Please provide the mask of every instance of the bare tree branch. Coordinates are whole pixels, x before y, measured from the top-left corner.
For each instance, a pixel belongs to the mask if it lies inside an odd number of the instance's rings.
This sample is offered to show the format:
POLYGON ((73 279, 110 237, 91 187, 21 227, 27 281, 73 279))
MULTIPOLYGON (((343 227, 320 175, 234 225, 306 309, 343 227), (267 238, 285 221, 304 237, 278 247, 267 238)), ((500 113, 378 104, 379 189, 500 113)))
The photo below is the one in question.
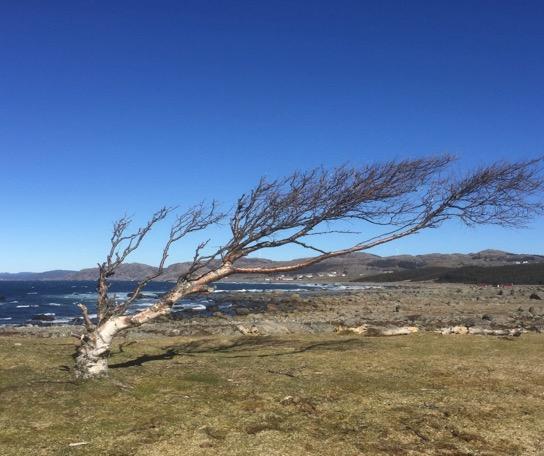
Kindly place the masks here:
POLYGON ((291 242, 294 244, 296 244, 301 246, 307 249, 313 250, 319 253, 323 254, 327 254, 329 253, 316 247, 305 243, 297 239, 296 239, 291 242))
POLYGON ((330 170, 320 168, 305 172, 296 172, 286 178, 274 180, 261 179, 255 188, 238 199, 230 216, 231 239, 212 254, 204 254, 208 241, 200 242, 188 267, 178 275, 171 289, 150 306, 132 315, 125 315, 128 309, 148 283, 163 274, 172 244, 185 236, 219 222, 223 216, 217 210, 215 202, 210 206, 200 204, 179 215, 172 226, 157 269, 137 284, 129 298, 119 304, 108 296, 108 279, 135 249, 153 226, 171 212, 171 208, 164 208, 154 214, 148 223, 134 233, 127 234, 130 218, 124 217, 115 223, 109 252, 105 261, 99 265, 98 293, 98 326, 92 325, 85 306, 81 306, 87 332, 97 336, 84 338, 77 357, 78 371, 90 377, 108 367, 106 357, 112 339, 119 331, 146 323, 162 315, 167 315, 177 301, 192 294, 206 291, 211 283, 236 273, 261 274, 295 271, 328 259, 361 251, 402 238, 428 228, 436 228, 449 219, 456 219, 468 225, 489 224, 510 227, 523 226, 535 215, 544 213, 542 159, 509 163, 501 162, 477 169, 457 178, 446 172, 453 159, 449 156, 436 157, 379 163, 357 168, 345 166, 330 170), (306 241, 311 236, 346 232, 333 226, 340 221, 360 222, 384 228, 382 233, 341 249, 326 251, 306 241), (282 266, 253 268, 237 266, 238 260, 263 249, 280 247, 291 244, 316 251, 317 256, 282 266))
MULTIPOLYGON (((157 278, 163 274, 167 258, 168 258, 171 246, 177 241, 191 233, 202 230, 222 219, 224 215, 217 211, 217 204, 214 200, 210 206, 206 206, 203 202, 186 210, 184 213, 179 214, 171 227, 169 237, 163 249, 160 262, 155 272, 149 275, 139 282, 130 294, 128 299, 115 307, 113 313, 117 315, 123 314, 140 295, 141 291, 147 286, 149 282, 157 278)), ((199 263, 202 259, 199 252, 207 245, 208 240, 197 247, 194 260, 190 268, 190 274, 204 266, 199 263)))
MULTIPOLYGON (((393 226, 403 221, 404 225, 388 232, 359 243, 349 248, 328 252, 321 251, 321 255, 294 264, 270 268, 234 268, 236 273, 257 273, 261 274, 292 271, 315 264, 326 259, 368 249, 406 236, 426 228, 435 228, 447 219, 458 218, 467 225, 480 224, 497 224, 503 226, 523 226, 533 214, 542 213, 544 206, 541 201, 530 199, 544 189, 540 166, 542 159, 511 164, 507 163, 498 163, 478 170, 459 180, 440 178, 425 183, 423 191, 406 193, 401 200, 394 201, 398 205, 395 213, 393 204, 387 204, 386 210, 374 205, 372 210, 359 207, 351 209, 353 217, 376 224, 381 224, 379 219, 385 215, 389 218, 385 225, 393 226)), ((292 235, 271 241, 262 241, 255 244, 257 249, 275 247, 289 243, 301 245, 300 237, 312 235, 304 232, 309 226, 304 227, 292 235)), ((321 250, 306 244, 307 249, 321 250)), ((281 231, 282 226, 274 231, 281 231)))
POLYGON ((99 275, 97 287, 98 294, 97 305, 98 318, 99 323, 112 314, 114 301, 108 297, 108 291, 109 287, 108 278, 114 275, 118 267, 124 262, 128 255, 138 248, 144 238, 149 232, 155 224, 164 219, 174 208, 163 207, 152 216, 145 226, 141 227, 134 233, 127 234, 127 230, 132 220, 126 216, 114 222, 112 236, 110 240, 110 249, 104 262, 98 264, 98 269, 99 275))
POLYGON ((92 322, 89 316, 87 306, 81 303, 80 303, 76 306, 80 308, 82 315, 85 327, 88 332, 92 332, 95 328, 95 326, 92 322))

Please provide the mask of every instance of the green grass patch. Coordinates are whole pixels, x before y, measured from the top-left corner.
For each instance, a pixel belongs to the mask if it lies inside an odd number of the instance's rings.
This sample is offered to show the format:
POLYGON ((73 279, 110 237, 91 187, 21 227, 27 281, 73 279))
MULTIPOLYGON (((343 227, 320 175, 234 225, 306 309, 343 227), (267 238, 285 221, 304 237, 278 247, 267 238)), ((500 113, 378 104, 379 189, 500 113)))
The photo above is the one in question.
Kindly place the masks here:
POLYGON ((543 335, 531 334, 514 340, 488 337, 419 335, 394 338, 370 338, 327 334, 311 336, 216 338, 149 338, 112 351, 110 378, 82 383, 74 383, 71 370, 73 346, 70 340, 0 337, 0 455, 8 455, 276 455, 386 455, 390 454, 493 455, 544 455, 544 369, 542 363, 543 335), (86 445, 70 447, 81 441, 86 445))

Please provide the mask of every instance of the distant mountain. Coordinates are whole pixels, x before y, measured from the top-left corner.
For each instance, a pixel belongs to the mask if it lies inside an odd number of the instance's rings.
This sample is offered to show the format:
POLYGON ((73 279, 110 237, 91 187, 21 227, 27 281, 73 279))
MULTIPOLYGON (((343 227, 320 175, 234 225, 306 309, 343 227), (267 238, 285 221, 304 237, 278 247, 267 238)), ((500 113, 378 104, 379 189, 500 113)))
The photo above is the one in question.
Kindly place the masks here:
POLYGON ((527 284, 540 285, 544 284, 544 263, 495 266, 466 266, 454 268, 440 267, 426 267, 389 273, 383 273, 353 280, 356 281, 379 282, 388 282, 409 281, 413 282, 424 281, 430 281, 450 283, 494 284, 527 284))
MULTIPOLYGON (((485 250, 480 252, 467 254, 441 254, 437 253, 421 255, 400 255, 384 257, 367 253, 355 253, 341 257, 332 258, 285 276, 311 275, 313 279, 321 275, 339 277, 345 277, 345 280, 363 278, 383 273, 387 274, 421 270, 425 268, 457 268, 469 266, 490 267, 522 264, 544 263, 544 256, 533 254, 516 254, 495 250, 485 250)), ((25 272, 17 273, 0 273, 0 280, 96 280, 98 276, 98 268, 88 268, 80 271, 60 270, 49 271, 40 273, 25 272)), ((111 280, 138 280, 156 271, 155 267, 139 263, 129 263, 121 266, 111 280)), ((246 258, 241 260, 236 264, 242 267, 268 267, 293 264, 301 259, 283 262, 257 258, 246 258)), ((187 270, 189 262, 172 264, 166 268, 163 274, 157 280, 172 281, 181 273, 187 270)), ((244 277, 254 279, 255 275, 244 277)), ((237 280, 245 278, 238 275, 237 280)))
MULTIPOLYGON (((117 280, 139 280, 156 271, 155 267, 139 263, 129 263, 121 265, 115 275, 112 279, 117 280)), ((89 268, 78 271, 73 271, 62 280, 74 280, 78 281, 95 280, 98 278, 98 268, 89 268)))
POLYGON ((75 273, 75 271, 65 270, 54 270, 38 273, 30 272, 8 273, 0 273, 0 280, 65 280, 69 280, 66 278, 75 273))

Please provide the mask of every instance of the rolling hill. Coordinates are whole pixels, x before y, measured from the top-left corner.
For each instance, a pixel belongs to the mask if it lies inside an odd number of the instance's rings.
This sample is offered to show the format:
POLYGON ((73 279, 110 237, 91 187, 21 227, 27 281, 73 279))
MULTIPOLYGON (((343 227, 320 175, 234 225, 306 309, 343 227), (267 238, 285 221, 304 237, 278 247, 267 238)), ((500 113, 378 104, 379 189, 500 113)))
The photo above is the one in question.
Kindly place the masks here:
MULTIPOLYGON (((383 257, 367 253, 356 253, 342 257, 333 258, 311 266, 292 274, 291 277, 303 275, 310 280, 330 274, 335 274, 337 278, 343 277, 343 280, 385 280, 389 281, 394 280, 438 280, 445 277, 455 278, 473 270, 465 268, 475 267, 487 270, 486 273, 502 273, 503 270, 487 269, 505 266, 511 267, 513 272, 522 272, 527 265, 544 264, 544 256, 533 254, 516 254, 495 250, 486 250, 476 253, 462 254, 458 253, 448 254, 402 255, 383 257), (452 276, 454 269, 460 270, 452 276)), ((64 270, 55 270, 37 273, 28 272, 14 273, 0 273, 0 280, 97 280, 97 268, 89 268, 78 271, 64 270)), ((138 263, 128 263, 121 266, 112 280, 139 280, 156 270, 154 266, 138 263)), ((258 258, 245 258, 237 262, 239 266, 266 267, 289 264, 300 260, 286 261, 282 262, 258 258)), ((169 265, 159 280, 172 281, 189 266, 188 262, 169 265)), ((255 280, 260 278, 253 275, 245 278, 255 280)), ((529 276, 538 268, 530 268, 529 276)), ((478 278, 482 273, 478 270, 474 270, 478 278)), ((238 275, 237 280, 244 279, 238 275)))
POLYGON ((354 280, 356 281, 375 282, 420 281, 432 281, 448 283, 497 284, 527 284, 540 285, 544 284, 544 263, 535 263, 531 264, 519 264, 499 266, 465 266, 456 268, 436 267, 426 267, 388 273, 383 273, 354 280))

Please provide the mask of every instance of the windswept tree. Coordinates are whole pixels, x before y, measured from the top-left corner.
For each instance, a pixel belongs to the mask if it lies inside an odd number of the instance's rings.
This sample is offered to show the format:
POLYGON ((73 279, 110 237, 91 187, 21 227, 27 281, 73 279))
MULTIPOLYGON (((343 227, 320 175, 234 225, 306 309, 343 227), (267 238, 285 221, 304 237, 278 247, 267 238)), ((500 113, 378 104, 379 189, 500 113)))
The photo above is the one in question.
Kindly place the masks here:
POLYGON ((76 375, 83 379, 107 374, 111 342, 118 333, 143 324, 170 313, 174 304, 184 297, 206 291, 213 282, 238 273, 251 274, 270 274, 297 270, 330 258, 361 251, 410 235, 427 228, 436 228, 449 219, 457 219, 468 225, 490 224, 518 227, 525 225, 530 218, 544 211, 541 195, 544 185, 540 159, 510 163, 499 162, 456 177, 449 169, 453 161, 450 156, 435 157, 370 164, 359 168, 345 166, 329 170, 320 168, 305 172, 296 172, 285 178, 274 180, 262 178, 252 190, 239 198, 229 213, 222 214, 215 204, 194 206, 176 217, 164 246, 159 264, 154 273, 138 283, 132 293, 122 303, 108 294, 109 280, 132 252, 136 250, 152 228, 172 212, 171 208, 164 208, 155 213, 147 224, 134 232, 130 232, 130 219, 125 217, 115 222, 109 252, 105 260, 99 264, 97 321, 93 322, 86 307, 80 303, 85 329, 76 352, 76 375), (209 254, 206 241, 197 245, 190 266, 178 276, 171 289, 148 308, 134 313, 129 310, 148 283, 163 275, 172 245, 188 234, 203 230, 222 221, 228 221, 230 240, 209 254), (338 222, 352 220, 382 227, 382 234, 352 244, 343 249, 328 251, 319 247, 319 237, 339 231, 338 222), (315 255, 300 261, 274 267, 241 267, 238 260, 263 249, 289 245, 297 245, 310 251, 315 255))

